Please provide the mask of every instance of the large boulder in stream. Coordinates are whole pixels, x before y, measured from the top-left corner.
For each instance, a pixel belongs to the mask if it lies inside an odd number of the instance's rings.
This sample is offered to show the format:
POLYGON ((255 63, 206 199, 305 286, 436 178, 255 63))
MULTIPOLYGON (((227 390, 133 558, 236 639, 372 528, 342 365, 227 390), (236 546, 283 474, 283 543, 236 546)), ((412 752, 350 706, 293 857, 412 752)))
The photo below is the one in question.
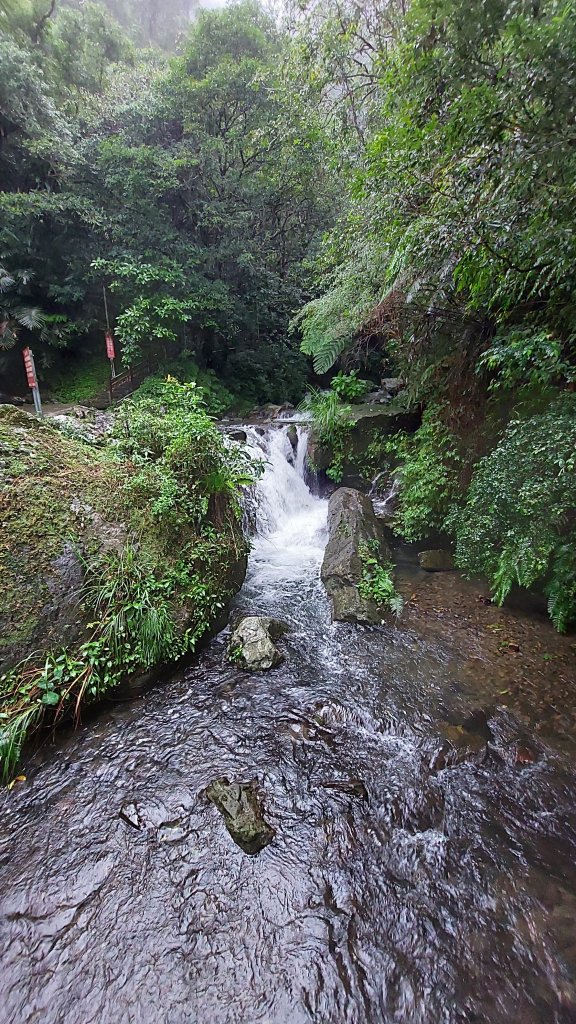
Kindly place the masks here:
POLYGON ((382 563, 391 561, 391 553, 385 538, 383 525, 375 516, 370 499, 353 488, 340 488, 330 498, 328 512, 328 523, 329 537, 321 570, 321 577, 331 602, 333 620, 373 624, 381 622, 382 614, 375 602, 362 596, 358 589, 363 573, 363 551, 368 550, 382 563))
POLYGON ((255 855, 271 842, 275 835, 275 831, 264 819, 256 780, 249 783, 232 783, 225 777, 213 781, 205 791, 205 795, 217 808, 223 816, 225 825, 234 842, 248 854, 255 855))
POLYGON ((268 617, 256 616, 247 616, 240 621, 234 629, 229 642, 227 656, 230 661, 250 671, 262 671, 277 667, 284 659, 274 642, 284 633, 284 625, 268 617))
POLYGON ((441 572, 454 570, 455 566, 453 556, 450 551, 439 549, 430 549, 418 553, 419 564, 421 568, 428 572, 441 572))

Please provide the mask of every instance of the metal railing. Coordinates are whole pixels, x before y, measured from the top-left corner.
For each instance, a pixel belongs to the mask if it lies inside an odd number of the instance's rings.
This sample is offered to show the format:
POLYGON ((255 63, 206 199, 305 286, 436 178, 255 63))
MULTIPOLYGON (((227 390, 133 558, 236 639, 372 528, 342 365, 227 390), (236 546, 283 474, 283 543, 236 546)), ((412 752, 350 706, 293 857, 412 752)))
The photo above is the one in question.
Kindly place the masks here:
POLYGON ((134 392, 146 378, 152 373, 154 368, 152 360, 146 360, 132 366, 110 378, 108 386, 108 392, 111 404, 115 401, 128 396, 134 392))

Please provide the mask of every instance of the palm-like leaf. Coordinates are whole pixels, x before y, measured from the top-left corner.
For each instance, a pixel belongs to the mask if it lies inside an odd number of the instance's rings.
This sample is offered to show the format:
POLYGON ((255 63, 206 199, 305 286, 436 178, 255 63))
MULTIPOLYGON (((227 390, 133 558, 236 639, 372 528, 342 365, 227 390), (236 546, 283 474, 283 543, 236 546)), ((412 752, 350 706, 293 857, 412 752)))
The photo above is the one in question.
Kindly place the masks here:
POLYGON ((17 335, 13 329, 9 321, 0 322, 0 349, 5 351, 11 349, 14 345, 17 339, 17 335))
POLYGON ((4 293, 6 292, 15 285, 15 278, 11 275, 2 267, 0 267, 0 293, 4 293))
POLYGON ((44 326, 46 318, 42 311, 36 307, 19 307, 12 310, 12 317, 22 326, 29 330, 38 330, 44 326))

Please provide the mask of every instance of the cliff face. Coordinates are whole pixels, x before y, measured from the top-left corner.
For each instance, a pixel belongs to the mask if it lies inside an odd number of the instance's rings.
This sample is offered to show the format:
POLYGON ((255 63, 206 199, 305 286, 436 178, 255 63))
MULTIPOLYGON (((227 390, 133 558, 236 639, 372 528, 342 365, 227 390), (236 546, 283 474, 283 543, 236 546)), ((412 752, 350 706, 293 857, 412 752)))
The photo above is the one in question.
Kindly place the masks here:
POLYGON ((128 462, 115 460, 109 451, 76 440, 10 406, 0 406, 0 558, 3 598, 0 608, 0 672, 5 672, 24 659, 40 665, 48 652, 62 647, 73 651, 85 638, 95 611, 86 609, 85 590, 87 568, 96 560, 121 558, 127 544, 157 580, 168 580, 170 612, 182 637, 188 632, 198 638, 221 620, 222 609, 243 583, 247 555, 236 518, 218 507, 217 526, 209 543, 184 524, 177 546, 161 522, 151 516, 147 492, 131 485, 138 470, 128 462), (182 578, 183 561, 203 584, 202 600, 191 598, 190 573, 182 578))

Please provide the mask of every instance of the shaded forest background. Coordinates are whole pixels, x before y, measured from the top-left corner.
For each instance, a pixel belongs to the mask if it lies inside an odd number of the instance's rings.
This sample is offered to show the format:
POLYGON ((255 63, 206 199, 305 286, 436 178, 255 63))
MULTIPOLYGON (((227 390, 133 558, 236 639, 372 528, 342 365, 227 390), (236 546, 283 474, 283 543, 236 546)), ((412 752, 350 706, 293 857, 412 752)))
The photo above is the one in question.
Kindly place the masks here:
POLYGON ((414 542, 438 532, 449 538, 461 569, 488 576, 496 600, 504 600, 514 585, 543 588, 556 627, 566 630, 576 617, 576 215, 576 12, 573 0, 367 0, 302 0, 269 10, 250 0, 215 11, 199 11, 181 2, 2 0, 0 10, 0 359, 5 389, 23 388, 20 348, 32 340, 44 383, 52 391, 77 368, 93 390, 105 380, 103 287, 125 364, 150 356, 185 372, 213 372, 236 397, 249 403, 299 401, 313 375, 341 370, 349 383, 316 406, 328 439, 341 451, 352 419, 350 371, 375 385, 384 372, 405 379, 404 405, 422 415, 422 426, 412 437, 373 437, 372 468, 390 465, 403 484, 394 529, 414 542))

